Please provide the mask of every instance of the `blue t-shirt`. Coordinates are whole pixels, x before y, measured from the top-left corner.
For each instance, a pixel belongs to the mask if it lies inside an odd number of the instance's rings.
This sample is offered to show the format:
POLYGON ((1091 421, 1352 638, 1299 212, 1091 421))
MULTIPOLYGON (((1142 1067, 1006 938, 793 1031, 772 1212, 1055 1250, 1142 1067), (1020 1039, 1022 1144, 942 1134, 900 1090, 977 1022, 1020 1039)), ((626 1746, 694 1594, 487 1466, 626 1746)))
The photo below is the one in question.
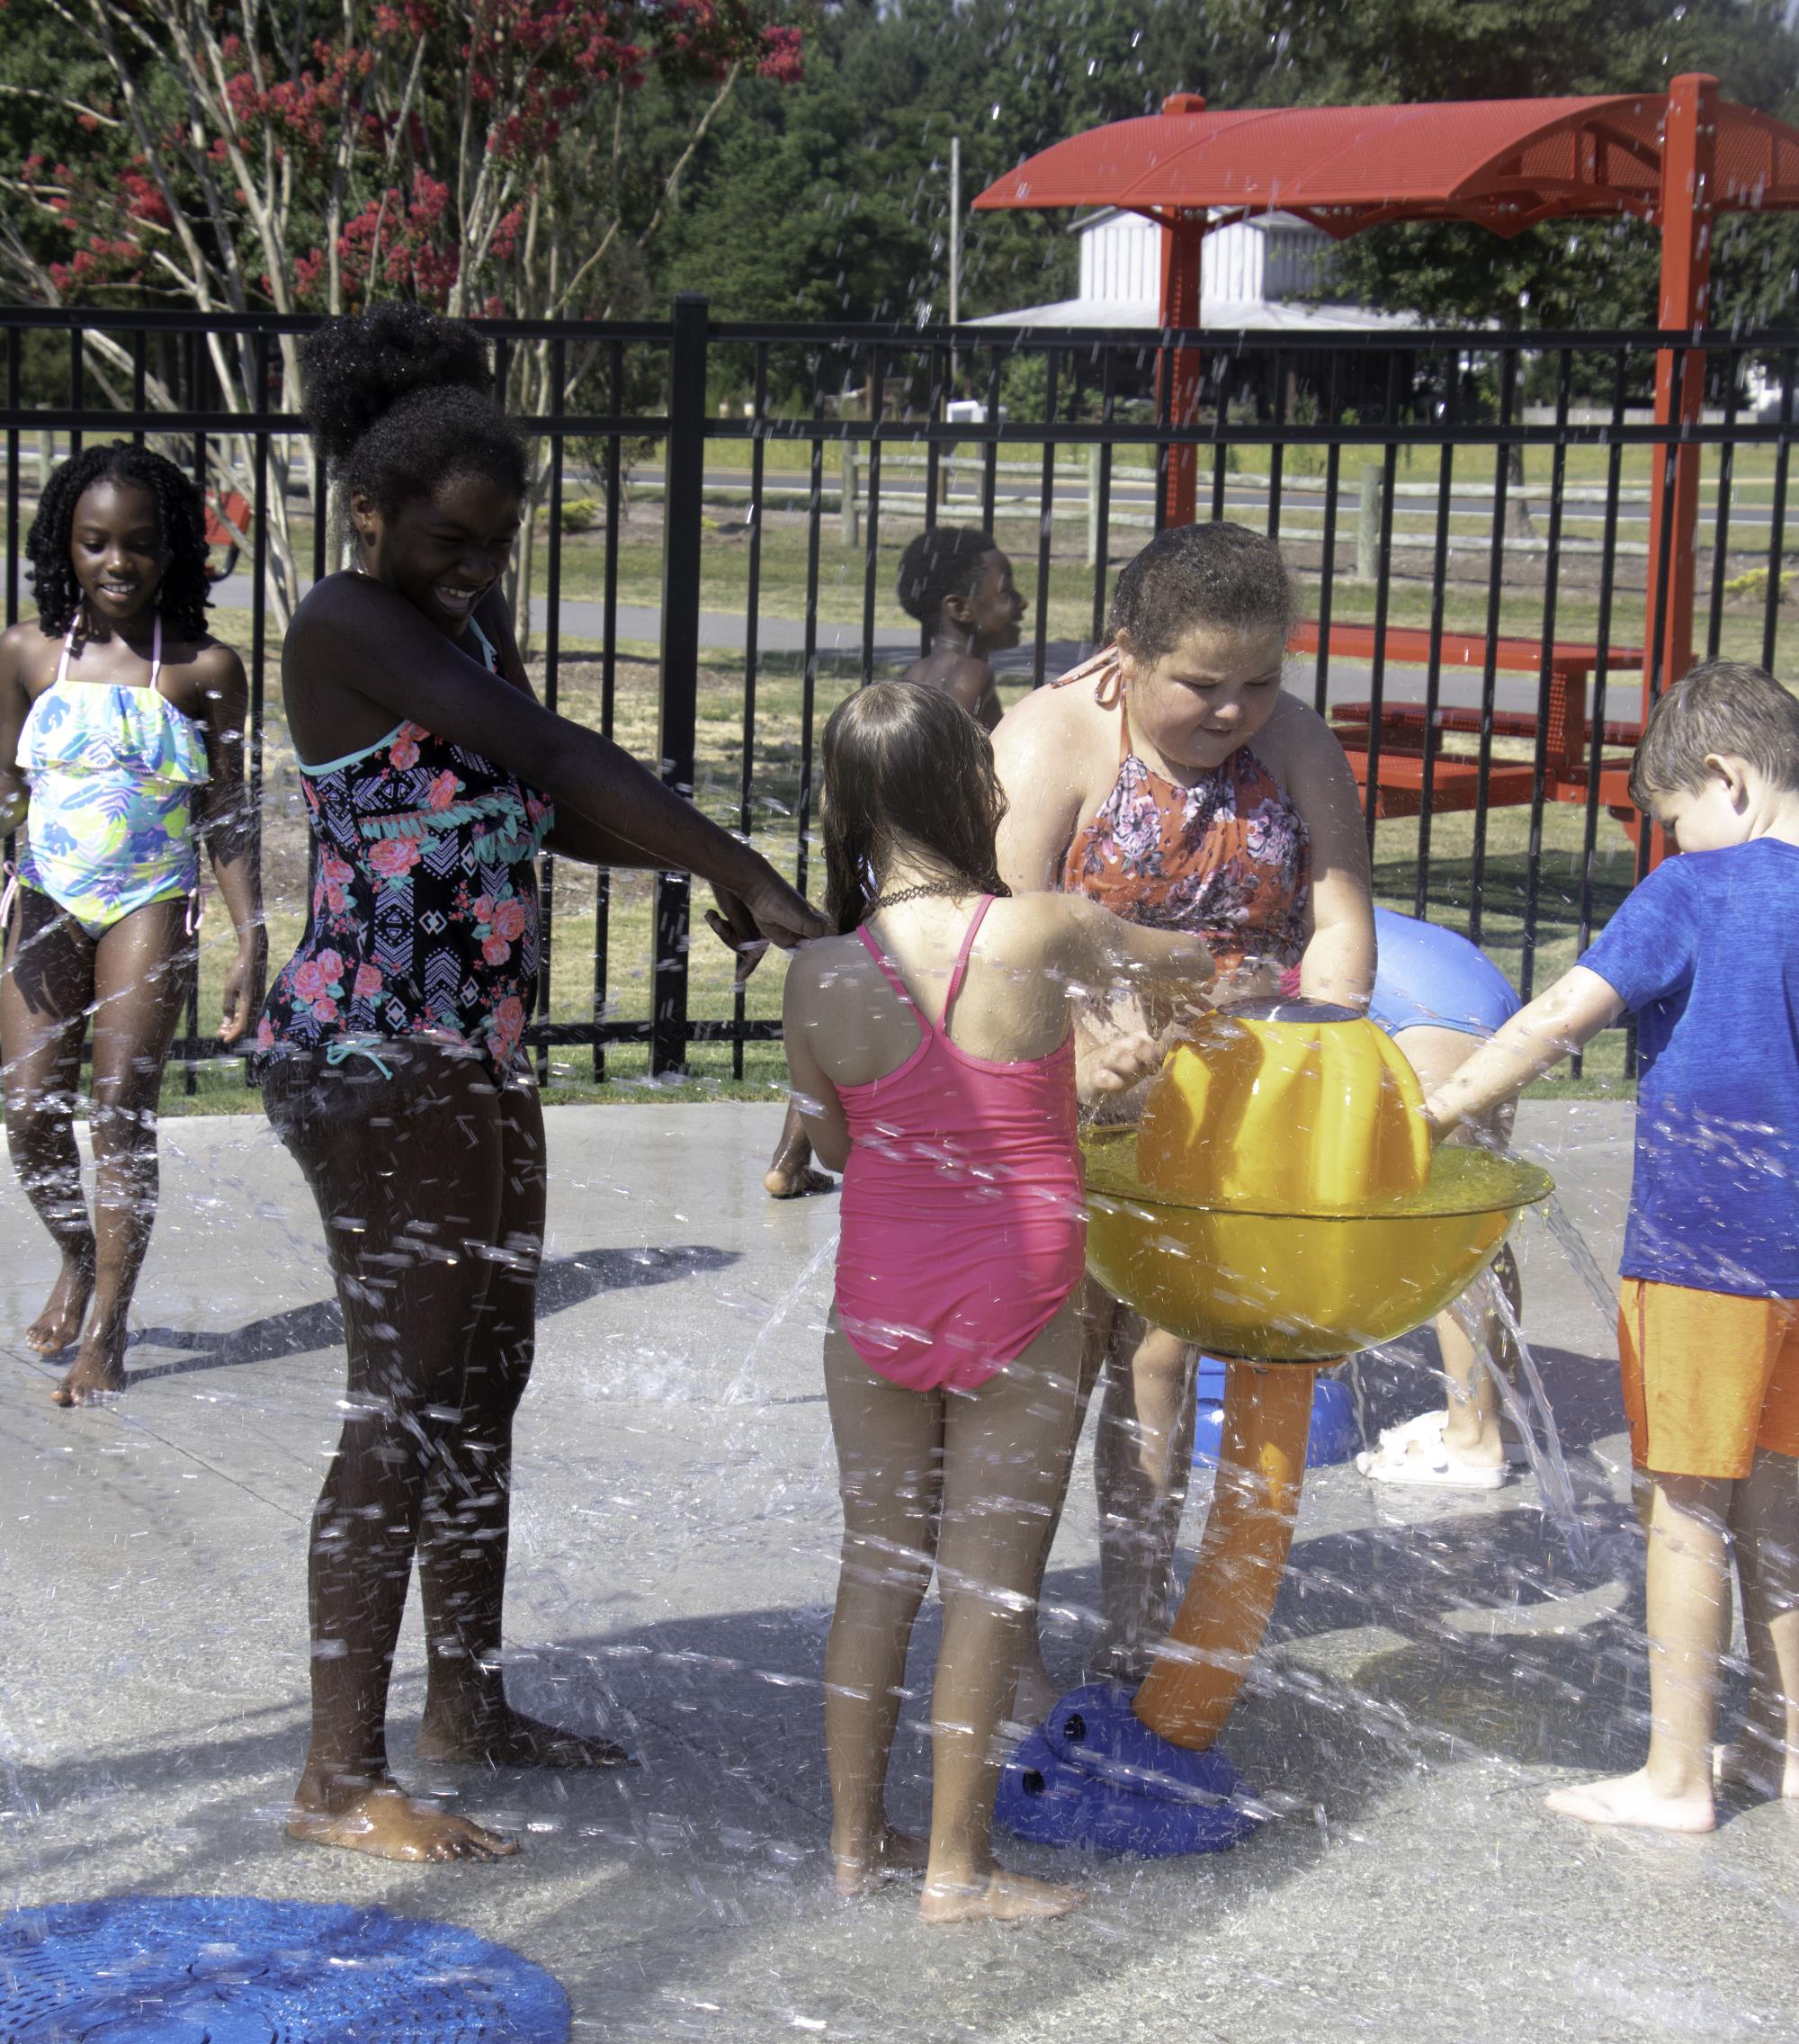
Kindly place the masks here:
POLYGON ((1671 857, 1633 892, 1580 963, 1610 984, 1639 1019, 1641 1055, 1634 1176, 1621 1271, 1625 1276, 1700 1289, 1758 1296, 1799 1298, 1799 846, 1764 837, 1742 845, 1671 857))

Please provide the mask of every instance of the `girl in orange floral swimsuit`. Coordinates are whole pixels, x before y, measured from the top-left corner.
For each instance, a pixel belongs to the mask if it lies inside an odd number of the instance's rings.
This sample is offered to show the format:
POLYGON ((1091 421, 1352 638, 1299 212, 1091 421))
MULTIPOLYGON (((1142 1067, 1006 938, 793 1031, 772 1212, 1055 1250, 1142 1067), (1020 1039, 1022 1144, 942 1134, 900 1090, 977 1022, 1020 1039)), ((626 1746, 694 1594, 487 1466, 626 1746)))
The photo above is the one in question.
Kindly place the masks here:
MULTIPOLYGON (((1011 806, 999 839, 1001 875, 1016 892, 1048 888, 1082 892, 1127 919, 1204 935, 1222 969, 1217 997, 1270 990, 1277 977, 1311 999, 1365 1008, 1373 982, 1374 950, 1365 835, 1355 784, 1340 746, 1320 717, 1281 688, 1284 647, 1295 612, 1293 583, 1275 547, 1249 529, 1221 523, 1166 531, 1122 571, 1114 598, 1109 645, 1060 682, 1017 704, 995 734, 996 759, 1011 806)), ((1088 1282, 1087 1386, 1106 1378, 1095 1456, 1101 1540, 1102 1663, 1126 1676, 1141 1672, 1163 1629, 1168 1573, 1191 1451, 1193 1354, 1171 1334, 1150 1327, 1088 1282)), ((1141 1024, 1116 1012, 1091 1019, 1082 1049, 1087 1065, 1141 1052, 1127 1041, 1141 1024)), ((1040 1658, 1026 1654, 1018 1700, 1020 1715, 1054 1699, 1040 1658)))

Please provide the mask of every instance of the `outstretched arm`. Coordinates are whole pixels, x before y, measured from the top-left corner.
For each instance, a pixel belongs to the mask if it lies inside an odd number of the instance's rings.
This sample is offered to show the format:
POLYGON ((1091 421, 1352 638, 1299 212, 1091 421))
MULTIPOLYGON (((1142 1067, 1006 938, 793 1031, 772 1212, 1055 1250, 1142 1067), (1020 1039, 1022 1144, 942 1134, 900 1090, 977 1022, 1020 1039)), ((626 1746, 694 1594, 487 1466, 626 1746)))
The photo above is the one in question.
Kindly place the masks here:
MULTIPOLYGON (((648 849, 632 843, 563 798, 559 802, 555 825, 544 840, 546 850, 597 866, 622 869, 656 869, 663 864, 648 849)), ((476 612, 476 622, 496 649, 506 680, 533 704, 539 702, 518 646, 509 607, 497 583, 487 592, 476 612)))
POLYGON ((248 686, 240 659, 232 650, 217 644, 205 649, 199 660, 198 681, 207 736, 210 772, 197 828, 206 846, 219 892, 231 916, 238 942, 237 957, 225 977, 219 1041, 231 1044, 242 1039, 260 1009, 265 990, 267 945, 260 899, 258 819, 249 797, 244 769, 244 737, 248 712, 248 686))
POLYGON ((1072 926, 1078 947, 1074 970, 1087 986, 1105 988, 1114 997, 1134 994, 1152 1028, 1163 1028, 1202 1002, 1197 999, 1215 976, 1215 961, 1204 939, 1189 932, 1156 929, 1127 921, 1083 896, 1058 897, 1058 909, 1072 926))
POLYGON ((1288 749, 1288 793, 1307 824, 1311 840, 1311 889, 1307 942, 1300 964, 1301 991, 1305 998, 1364 1010, 1373 992, 1376 959, 1367 835, 1354 776, 1339 740, 1310 708, 1289 699, 1283 704, 1284 740, 1288 749))
POLYGON ((1156 930, 1130 923, 1082 896, 1057 897, 1053 907, 1072 939, 1071 989, 1103 1008, 1115 1025, 1104 1037, 1084 1030, 1078 1038, 1077 1086, 1082 1100, 1118 1099, 1160 1068, 1168 1035, 1202 1006, 1216 969, 1212 954, 1202 939, 1186 932, 1156 930))
POLYGON ((742 900, 764 937, 784 945, 825 933, 825 923, 759 855, 711 821, 622 749, 578 724, 549 713, 510 682, 498 679, 465 654, 400 596, 374 580, 336 577, 315 587, 297 614, 284 650, 284 668, 321 671, 401 719, 416 721, 443 739, 478 751, 582 815, 604 815, 606 831, 644 853, 647 865, 695 874, 742 900))
POLYGON ((1577 965, 1535 1001, 1517 1014, 1426 1100, 1425 1112, 1437 1135, 1444 1137, 1463 1123, 1472 1122, 1502 1102, 1514 1098, 1525 1087, 1585 1044, 1624 1013, 1624 1001, 1607 982, 1587 968, 1577 965))

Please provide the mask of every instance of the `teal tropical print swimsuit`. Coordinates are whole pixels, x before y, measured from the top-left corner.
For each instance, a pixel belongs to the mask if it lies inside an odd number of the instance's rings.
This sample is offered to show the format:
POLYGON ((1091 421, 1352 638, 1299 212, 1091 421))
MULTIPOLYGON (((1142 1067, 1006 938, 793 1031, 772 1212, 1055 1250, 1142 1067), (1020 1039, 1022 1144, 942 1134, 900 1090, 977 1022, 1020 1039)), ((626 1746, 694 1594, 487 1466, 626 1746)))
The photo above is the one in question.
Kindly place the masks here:
POLYGON ((31 788, 25 838, 17 875, 20 884, 47 895, 95 938, 134 910, 156 901, 198 894, 200 855, 192 827, 192 790, 208 783, 210 771, 203 729, 161 694, 162 627, 156 622, 148 684, 89 684, 68 676, 76 626, 66 636, 54 680, 32 703, 18 744, 17 765, 31 788))
MULTIPOLYGON (((516 1067, 536 986, 539 919, 534 858, 554 820, 550 802, 492 763, 407 721, 370 748, 300 772, 313 840, 313 885, 309 921, 297 950, 273 982, 258 1027, 256 1062, 324 1050, 331 1060, 382 1039, 423 1037, 466 1045, 502 1073, 516 1067)), ((497 657, 478 627, 471 626, 489 669, 498 672, 497 657)))

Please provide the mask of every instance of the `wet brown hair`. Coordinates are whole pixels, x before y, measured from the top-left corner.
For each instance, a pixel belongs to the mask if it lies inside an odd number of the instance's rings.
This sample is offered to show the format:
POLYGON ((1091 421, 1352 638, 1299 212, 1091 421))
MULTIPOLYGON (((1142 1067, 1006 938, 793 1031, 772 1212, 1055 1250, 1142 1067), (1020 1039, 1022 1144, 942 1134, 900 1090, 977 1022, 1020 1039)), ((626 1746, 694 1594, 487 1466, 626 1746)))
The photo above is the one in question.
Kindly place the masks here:
POLYGON ((1284 640, 1298 614, 1297 593, 1290 572, 1275 543, 1247 527, 1221 520, 1170 528, 1159 534, 1120 572, 1108 616, 1108 637, 1128 630, 1136 656, 1153 666, 1195 628, 1221 628, 1249 632, 1277 630, 1284 640))
POLYGON ((996 837, 1007 807, 987 732, 952 696, 919 684, 885 681, 861 689, 837 706, 824 733, 823 838, 827 872, 827 911, 844 935, 859 928, 873 898, 873 875, 901 839, 909 840, 944 867, 945 878, 962 878, 980 892, 1003 896, 1010 892, 998 874, 996 837))
POLYGON ((1761 771, 1778 789, 1799 789, 1799 700, 1764 669, 1744 662, 1714 660, 1696 666, 1657 699, 1633 758, 1628 784, 1631 801, 1646 812, 1652 794, 1684 793, 1704 785, 1707 756, 1738 757, 1761 771))

